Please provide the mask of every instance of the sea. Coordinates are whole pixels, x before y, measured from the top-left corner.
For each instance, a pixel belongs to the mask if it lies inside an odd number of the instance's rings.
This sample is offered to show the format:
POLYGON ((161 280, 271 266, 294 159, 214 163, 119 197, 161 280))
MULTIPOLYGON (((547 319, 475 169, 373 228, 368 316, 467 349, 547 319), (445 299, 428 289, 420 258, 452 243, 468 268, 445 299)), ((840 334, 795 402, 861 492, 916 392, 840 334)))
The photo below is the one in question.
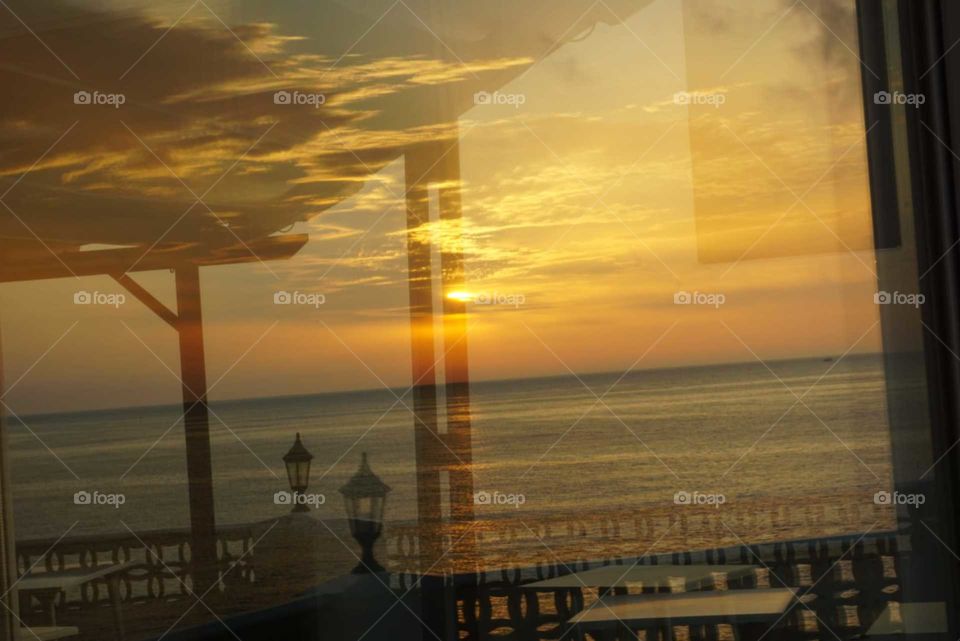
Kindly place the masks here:
MULTIPOLYGON (((604 519, 692 510, 728 516, 729 523, 742 523, 737 538, 763 540, 855 532, 876 519, 873 496, 890 487, 891 469, 886 384, 881 354, 759 362, 471 383, 469 400, 470 460, 459 466, 455 478, 471 480, 475 503, 468 510, 482 527, 604 519), (768 510, 783 514, 813 505, 827 508, 816 517, 782 521, 776 533, 744 517, 768 510), (842 508, 851 502, 870 513, 858 524, 842 508)), ((318 519, 344 519, 346 510, 339 490, 356 471, 365 452, 371 468, 391 489, 384 508, 387 525, 415 522, 418 516, 414 400, 410 389, 379 390, 210 402, 210 432, 217 524, 236 524, 275 519, 291 511, 275 497, 289 488, 282 458, 298 433, 313 456, 309 494, 316 496, 311 514, 318 519)), ((7 418, 17 540, 145 530, 188 527, 189 517, 185 441, 180 405, 7 418), (82 491, 98 498, 85 505, 75 499, 82 491)), ((683 549, 710 538, 693 524, 665 539, 666 548, 683 549)), ((457 511, 446 492, 441 517, 457 511)))

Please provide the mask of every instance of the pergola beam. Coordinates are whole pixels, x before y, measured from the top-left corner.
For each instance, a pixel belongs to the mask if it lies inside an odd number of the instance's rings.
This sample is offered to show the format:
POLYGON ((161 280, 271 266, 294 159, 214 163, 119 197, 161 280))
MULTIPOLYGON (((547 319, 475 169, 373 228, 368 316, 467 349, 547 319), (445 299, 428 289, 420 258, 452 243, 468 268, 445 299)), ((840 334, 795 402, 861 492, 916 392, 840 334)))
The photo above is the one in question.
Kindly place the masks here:
POLYGON ((147 307, 175 329, 179 329, 179 318, 178 314, 169 309, 148 291, 127 274, 123 274, 117 275, 115 274, 111 276, 130 293, 143 303, 147 307))
POLYGON ((171 269, 183 264, 192 264, 198 267, 272 261, 291 258, 307 243, 307 234, 288 234, 281 236, 272 236, 257 240, 224 247, 211 248, 205 245, 192 245, 179 247, 174 249, 157 247, 146 250, 140 246, 104 250, 55 252, 38 245, 28 256, 20 255, 0 261, 0 282, 32 281, 80 276, 108 275, 171 269))

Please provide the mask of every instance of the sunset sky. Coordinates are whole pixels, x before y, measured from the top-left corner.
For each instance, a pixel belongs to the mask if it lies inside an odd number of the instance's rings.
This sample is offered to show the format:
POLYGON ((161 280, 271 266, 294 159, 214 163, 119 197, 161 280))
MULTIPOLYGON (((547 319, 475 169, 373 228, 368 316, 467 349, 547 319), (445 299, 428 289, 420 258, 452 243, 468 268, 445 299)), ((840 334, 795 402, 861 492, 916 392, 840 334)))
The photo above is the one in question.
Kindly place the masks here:
MULTIPOLYGON (((390 2, 331 3, 340 12, 356 11, 353 21, 327 20, 315 10, 226 1, 208 4, 235 31, 236 37, 201 6, 183 15, 191 3, 104 2, 83 24, 90 38, 52 31, 48 41, 64 65, 4 16, 0 52, 10 63, 0 75, 23 86, 23 100, 1 116, 9 150, 0 155, 2 190, 30 170, 4 201, 54 249, 96 243, 154 242, 187 243, 198 233, 224 234, 223 221, 242 238, 281 228, 310 235, 308 245, 290 261, 205 268, 202 272, 208 369, 213 400, 407 385, 411 384, 403 147, 418 141, 460 139, 463 236, 442 225, 423 230, 439 245, 461 243, 468 277, 461 291, 504 304, 468 304, 470 371, 475 380, 662 367, 877 351, 879 338, 860 84, 853 14, 834 2, 808 3, 821 14, 778 0, 739 9, 736 0, 531 3, 526 10, 465 8, 422 25, 417 2, 396 6, 368 31, 390 2), (74 91, 95 89, 127 95, 123 107, 73 105, 74 91), (273 104, 274 91, 309 89, 328 97, 323 107, 273 104), (323 306, 273 304, 277 291, 324 294, 323 306), (721 307, 673 304, 679 291, 723 294, 721 307), (522 104, 474 105, 477 89, 523 97, 522 104), (434 118, 437 95, 450 100, 457 122, 434 118), (488 40, 484 27, 509 22, 511 38, 488 40), (677 92, 689 92, 698 105, 677 104, 677 92), (204 198, 191 214, 175 222, 195 202, 190 190, 204 198), (177 20, 177 25, 136 63, 137 58, 177 20)), ((176 333, 130 296, 122 307, 73 305, 75 291, 122 292, 108 277, 5 284, 0 289, 7 402, 18 414, 179 402, 176 333)), ((172 308, 172 275, 155 271, 135 277, 172 308)), ((13 241, 31 236, 9 215, 2 232, 13 241)))

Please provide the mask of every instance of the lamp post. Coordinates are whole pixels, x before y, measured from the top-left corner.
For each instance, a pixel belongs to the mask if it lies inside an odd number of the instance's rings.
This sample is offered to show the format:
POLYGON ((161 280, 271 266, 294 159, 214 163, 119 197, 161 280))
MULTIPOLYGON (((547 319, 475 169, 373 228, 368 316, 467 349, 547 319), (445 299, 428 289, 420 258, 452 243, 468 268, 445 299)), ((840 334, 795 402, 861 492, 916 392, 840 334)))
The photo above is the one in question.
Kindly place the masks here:
POLYGON ((293 513, 309 511, 309 506, 300 499, 308 487, 311 463, 313 456, 302 443, 300 434, 298 431, 294 444, 283 458, 286 468, 289 483, 292 493, 293 513))
POLYGON ((373 553, 374 544, 381 534, 386 497, 392 489, 371 471, 368 461, 367 455, 364 451, 359 468, 350 480, 339 489, 344 498, 351 533, 362 549, 362 557, 360 562, 353 570, 354 574, 374 573, 386 571, 375 559, 373 553))

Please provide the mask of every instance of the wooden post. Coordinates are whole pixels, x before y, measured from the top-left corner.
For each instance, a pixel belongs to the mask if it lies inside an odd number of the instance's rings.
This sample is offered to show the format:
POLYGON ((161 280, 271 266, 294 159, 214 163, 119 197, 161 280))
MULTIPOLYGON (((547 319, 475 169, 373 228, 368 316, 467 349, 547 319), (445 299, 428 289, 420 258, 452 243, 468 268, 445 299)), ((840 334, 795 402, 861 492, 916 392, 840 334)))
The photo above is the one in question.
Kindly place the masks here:
POLYGON ((191 553, 193 573, 193 590, 202 595, 214 585, 218 579, 214 502, 207 394, 199 274, 199 268, 196 264, 185 263, 175 268, 181 374, 182 381, 191 533, 191 553))
POLYGON ((407 222, 408 280, 411 330, 411 354, 414 412, 416 416, 414 423, 417 481, 419 541, 422 572, 430 567, 442 554, 440 474, 443 456, 437 452, 438 421, 434 339, 434 324, 431 249, 428 230, 429 218, 429 182, 423 155, 409 152, 405 156, 407 222))
POLYGON ((466 553, 473 541, 456 526, 464 526, 473 519, 473 483, 465 302, 446 298, 444 293, 463 289, 464 271, 459 229, 461 215, 458 141, 454 135, 450 140, 426 143, 408 149, 405 155, 410 309, 415 442, 418 491, 418 534, 421 573, 430 573, 421 580, 421 620, 439 638, 451 638, 456 635, 456 611, 454 595, 446 586, 443 575, 449 561, 473 556, 466 553), (443 230, 439 263, 442 303, 435 305, 431 237, 434 225, 443 230), (442 508, 444 477, 448 480, 451 523, 444 522, 442 508), (438 185, 438 221, 430 218, 430 185, 438 185), (446 430, 440 431, 439 384, 444 387, 446 430), (435 349, 436 317, 441 317, 442 354, 435 349), (443 361, 443 381, 437 381, 436 362, 443 361), (457 550, 444 550, 444 541, 457 541, 457 550))

